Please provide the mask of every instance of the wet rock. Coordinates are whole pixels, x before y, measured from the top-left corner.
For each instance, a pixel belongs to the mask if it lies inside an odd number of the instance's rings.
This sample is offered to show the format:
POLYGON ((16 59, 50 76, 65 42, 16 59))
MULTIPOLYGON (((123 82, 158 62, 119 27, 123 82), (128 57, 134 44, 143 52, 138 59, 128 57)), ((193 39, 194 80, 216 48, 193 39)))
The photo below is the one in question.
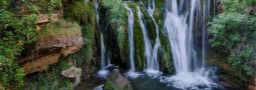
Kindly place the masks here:
POLYGON ((104 85, 100 85, 96 87, 92 90, 105 90, 103 89, 104 85))
POLYGON ((111 73, 108 79, 109 80, 113 82, 114 82, 114 83, 118 89, 119 90, 133 90, 131 86, 131 84, 129 80, 125 77, 121 75, 120 71, 118 69, 114 69, 111 73))

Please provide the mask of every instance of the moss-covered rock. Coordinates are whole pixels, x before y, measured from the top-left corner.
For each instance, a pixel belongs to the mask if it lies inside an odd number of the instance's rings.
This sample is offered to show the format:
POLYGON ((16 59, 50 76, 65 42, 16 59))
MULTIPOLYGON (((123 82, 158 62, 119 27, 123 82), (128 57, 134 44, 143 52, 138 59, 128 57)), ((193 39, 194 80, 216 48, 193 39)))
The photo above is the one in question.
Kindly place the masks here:
POLYGON ((100 17, 104 19, 100 19, 100 22, 101 30, 103 33, 106 40, 105 45, 107 46, 108 50, 112 52, 112 58, 114 61, 116 63, 125 67, 126 66, 128 66, 129 58, 128 59, 129 53, 128 39, 127 26, 127 22, 128 22, 127 18, 127 14, 126 10, 123 6, 123 2, 119 0, 101 0, 100 5, 100 17))
POLYGON ((160 58, 159 60, 162 71, 166 72, 167 73, 172 73, 174 72, 174 68, 172 59, 172 55, 171 48, 168 38, 168 36, 163 33, 165 32, 160 32, 160 36, 161 44, 160 52, 161 56, 160 54, 160 58))

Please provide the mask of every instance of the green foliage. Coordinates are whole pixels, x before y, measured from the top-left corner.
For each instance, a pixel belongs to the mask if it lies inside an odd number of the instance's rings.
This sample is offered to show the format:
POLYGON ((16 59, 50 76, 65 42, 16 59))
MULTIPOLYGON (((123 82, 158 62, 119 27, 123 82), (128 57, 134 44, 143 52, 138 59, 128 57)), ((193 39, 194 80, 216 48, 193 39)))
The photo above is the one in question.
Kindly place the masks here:
POLYGON ((223 5, 223 6, 226 11, 227 13, 227 11, 236 12, 243 12, 245 8, 251 6, 255 6, 256 5, 256 1, 254 0, 224 0, 222 1, 223 5))
POLYGON ((17 63, 14 62, 14 61, 4 57, 3 55, 0 55, 0 78, 1 76, 0 81, 0 83, 4 85, 5 86, 7 86, 9 83, 14 82, 19 86, 22 86, 23 84, 23 76, 24 78, 23 70, 18 67, 17 63))
POLYGON ((67 19, 72 20, 77 22, 81 25, 82 29, 82 35, 84 43, 84 44, 81 49, 77 52, 71 55, 69 58, 73 60, 76 60, 76 65, 79 67, 81 67, 85 65, 89 65, 93 62, 90 61, 93 59, 93 53, 95 41, 96 20, 95 14, 95 10, 93 4, 93 2, 86 2, 86 3, 81 0, 76 0, 72 1, 66 1, 64 5, 64 17, 67 19))
POLYGON ((52 13, 53 11, 58 9, 62 7, 62 1, 60 0, 22 0, 22 4, 24 4, 30 13, 52 13))
POLYGON ((72 2, 71 4, 64 5, 67 7, 64 10, 65 14, 64 12, 64 17, 68 19, 74 20, 78 22, 83 25, 88 24, 95 24, 95 9, 93 7, 93 2, 89 2, 85 3, 82 1, 74 1, 76 2, 72 2))
POLYGON ((256 58, 256 42, 255 44, 256 36, 256 29, 255 31, 256 25, 256 17, 254 17, 236 12, 225 12, 221 14, 210 23, 211 27, 209 29, 209 34, 210 32, 213 36, 213 37, 210 41, 212 42, 212 46, 217 48, 219 50, 228 54, 227 62, 229 63, 237 69, 241 71, 241 72, 245 72, 246 75, 253 75, 253 68, 249 66, 250 62, 255 62, 256 58))
POLYGON ((101 3, 101 4, 103 8, 106 12, 106 14, 107 18, 106 18, 108 22, 111 26, 112 29, 117 31, 118 33, 118 38, 120 42, 121 46, 120 48, 124 49, 124 46, 126 45, 121 45, 125 42, 124 40, 126 39, 124 39, 127 34, 126 32, 127 32, 125 28, 127 23, 127 20, 124 20, 124 18, 127 18, 127 14, 126 10, 123 6, 123 5, 122 1, 118 0, 102 0, 101 3))
POLYGON ((76 63, 77 67, 81 67, 85 65, 87 65, 92 66, 89 64, 91 64, 93 57, 93 48, 94 48, 93 46, 95 42, 94 34, 95 36, 94 27, 90 25, 89 26, 85 26, 82 30, 82 32, 84 39, 83 37, 84 43, 84 44, 81 49, 77 52, 71 55, 70 54, 70 59, 72 60, 76 60, 76 63))
POLYGON ((46 25, 46 27, 38 32, 38 39, 36 47, 36 49, 46 48, 57 47, 68 46, 65 44, 75 44, 77 45, 82 44, 82 41, 78 39, 81 37, 81 28, 77 23, 73 23, 67 22, 63 20, 60 21, 55 23, 51 23, 48 25, 46 25), (61 41, 63 42, 58 42, 61 41))
POLYGON ((119 89, 115 86, 114 82, 110 81, 107 81, 104 86, 104 90, 117 90, 119 89))
POLYGON ((14 14, 9 12, 4 9, 0 9, 0 52, 1 50, 0 55, 0 83, 5 86, 7 86, 11 84, 11 83, 16 84, 17 87, 23 85, 23 79, 24 75, 22 70, 18 67, 17 63, 14 61, 19 54, 20 56, 20 53, 23 49, 23 45, 29 43, 30 43, 36 40, 35 35, 36 37, 36 34, 34 26, 36 19, 37 21, 37 16, 35 15, 31 15, 24 17, 21 19, 18 18, 14 16, 14 14))
MULTIPOLYGON (((105 23, 100 23, 101 25, 101 27, 106 27, 105 25, 107 25, 107 31, 108 35, 112 37, 110 38, 115 41, 113 42, 117 42, 112 44, 114 44, 118 43, 117 46, 119 49, 118 51, 113 49, 112 50, 111 52, 120 52, 115 54, 122 56, 121 57, 121 59, 123 63, 127 62, 128 58, 127 58, 129 50, 128 51, 129 44, 128 46, 128 41, 127 24, 128 20, 127 19, 127 12, 125 8, 123 6, 123 2, 120 0, 101 0, 100 5, 99 11, 102 12, 100 17, 105 17, 103 21, 103 19, 99 19, 102 20, 99 22, 103 22, 105 23)), ((109 45, 111 45, 110 43, 109 45)), ((102 31, 103 33, 103 30, 102 31)))
POLYGON ((0 9, 6 9, 9 5, 11 2, 11 0, 1 0, 0 3, 0 9))

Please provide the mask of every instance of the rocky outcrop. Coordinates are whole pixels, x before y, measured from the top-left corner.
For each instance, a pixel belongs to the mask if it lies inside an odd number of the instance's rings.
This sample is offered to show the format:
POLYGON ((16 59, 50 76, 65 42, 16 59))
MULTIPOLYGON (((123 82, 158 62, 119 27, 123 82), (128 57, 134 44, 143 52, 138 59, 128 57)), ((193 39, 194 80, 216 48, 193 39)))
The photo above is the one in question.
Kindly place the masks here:
POLYGON ((30 51, 27 55, 18 60, 17 61, 21 68, 23 68, 25 72, 25 74, 28 74, 40 71, 47 69, 50 65, 57 63, 60 56, 62 55, 65 57, 71 54, 76 52, 82 47, 83 43, 83 39, 80 26, 74 23, 69 23, 65 21, 58 21, 53 25, 47 26, 42 30, 38 31, 38 40, 34 49, 27 49, 27 51, 30 51))
POLYGON ((61 55, 62 53, 64 57, 65 55, 65 57, 69 55, 78 51, 81 47, 82 46, 73 45, 71 46, 69 46, 61 49, 61 55))
POLYGON ((114 69, 110 75, 108 79, 109 80, 112 82, 114 82, 114 83, 118 89, 119 90, 133 90, 131 86, 131 84, 129 80, 123 76, 121 74, 119 70, 118 69, 114 69))
POLYGON ((24 69, 24 73, 26 74, 33 73, 35 72, 44 70, 48 68, 49 66, 50 65, 58 62, 58 58, 60 57, 60 54, 51 54, 53 55, 48 55, 36 58, 28 59, 24 59, 19 61, 21 62, 24 61, 24 63, 20 64, 20 67, 24 69))
POLYGON ((220 82, 223 86, 231 90, 245 90, 243 89, 247 88, 248 83, 250 79, 243 74, 243 72, 240 72, 235 69, 229 64, 225 63, 227 62, 222 62, 225 60, 219 59, 222 57, 218 57, 213 55, 210 59, 208 59, 210 64, 211 64, 218 67, 218 72, 216 74, 219 76, 220 82))

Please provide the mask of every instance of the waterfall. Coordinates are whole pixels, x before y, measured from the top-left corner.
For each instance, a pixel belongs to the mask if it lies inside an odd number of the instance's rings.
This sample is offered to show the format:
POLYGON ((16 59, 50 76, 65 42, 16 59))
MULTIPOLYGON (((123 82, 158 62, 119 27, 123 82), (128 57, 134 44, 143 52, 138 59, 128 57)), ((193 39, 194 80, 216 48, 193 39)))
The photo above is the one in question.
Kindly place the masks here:
MULTIPOLYGON (((179 4, 178 4, 177 0, 167 0, 166 3, 166 18, 164 22, 165 23, 164 25, 168 33, 168 36, 172 51, 173 61, 175 68, 176 74, 173 76, 169 77, 165 77, 160 81, 165 82, 171 82, 173 86, 178 88, 185 89, 200 89, 199 86, 207 88, 209 87, 216 86, 216 85, 212 80, 208 78, 209 70, 206 69, 204 64, 205 54, 204 56, 205 50, 205 38, 204 40, 206 33, 205 24, 200 28, 203 28, 202 35, 202 42, 203 46, 202 51, 202 60, 199 59, 197 54, 197 50, 194 49, 193 38, 193 31, 194 21, 198 22, 199 20, 200 19, 194 20, 195 12, 197 9, 200 13, 200 7, 199 9, 201 3, 200 0, 191 0, 190 3, 190 9, 187 9, 183 10, 179 8, 188 6, 184 3, 184 1, 179 4), (178 6, 178 5, 182 5, 183 6, 178 6)), ((208 0, 204 0, 205 3, 204 6, 205 11, 209 10, 206 5, 208 5, 208 0)), ((203 18, 207 15, 205 14, 204 13, 203 18)), ((206 23, 206 22, 203 21, 203 23, 206 23)))
POLYGON ((101 53, 101 69, 102 69, 106 66, 105 63, 105 51, 104 38, 102 32, 101 35, 101 51, 100 49, 101 53))
MULTIPOLYGON (((159 70, 158 53, 158 51, 161 45, 160 43, 159 34, 159 28, 153 15, 154 14, 155 6, 155 0, 149 0, 147 11, 150 17, 153 21, 156 28, 156 33, 157 37, 156 38, 156 42, 153 48, 153 51, 151 51, 151 56, 150 54, 151 58, 149 60, 147 57, 147 66, 146 70, 145 70, 147 74, 152 75, 157 75, 159 74, 160 76, 161 72, 159 70)), ((140 9, 137 11, 142 14, 140 11, 140 9)), ((142 20, 141 21, 142 23, 142 20)))
POLYGON ((97 26, 100 27, 99 24, 99 19, 100 19, 98 10, 99 4, 99 0, 94 0, 94 5, 96 16, 96 18, 97 26))
POLYGON ((130 46, 129 52, 130 66, 130 71, 135 71, 134 55, 134 38, 133 34, 134 22, 134 15, 132 9, 131 11, 131 7, 130 9, 126 3, 125 2, 124 6, 128 12, 128 23, 129 21, 128 26, 128 30, 129 44, 129 48, 130 46))
POLYGON ((145 44, 145 54, 144 52, 147 61, 147 65, 150 66, 152 62, 151 62, 152 48, 150 40, 148 36, 146 27, 143 20, 142 21, 143 13, 141 11, 139 6, 137 6, 138 12, 137 13, 139 18, 140 24, 141 30, 142 28, 144 42, 145 44))
MULTIPOLYGON (((109 54, 106 62, 105 57, 105 48, 104 39, 103 32, 101 32, 100 35, 100 53, 101 57, 100 64, 100 69, 97 74, 99 78, 100 77, 103 78, 107 78, 107 77, 109 73, 108 69, 107 71, 108 66, 111 66, 110 59, 110 58, 109 54), (106 63, 107 61, 107 65, 106 63)), ((94 5, 96 16, 96 20, 98 29, 100 30, 100 26, 99 21, 100 19, 98 10, 99 4, 99 0, 94 0, 94 5)))
POLYGON ((130 67, 130 69, 128 73, 127 72, 127 76, 132 78, 136 78, 141 74, 135 73, 136 66, 135 68, 134 57, 134 37, 133 33, 134 25, 134 15, 132 9, 129 7, 128 6, 125 2, 124 5, 124 6, 128 12, 128 30, 129 44, 129 48, 130 46, 129 51, 130 67))

